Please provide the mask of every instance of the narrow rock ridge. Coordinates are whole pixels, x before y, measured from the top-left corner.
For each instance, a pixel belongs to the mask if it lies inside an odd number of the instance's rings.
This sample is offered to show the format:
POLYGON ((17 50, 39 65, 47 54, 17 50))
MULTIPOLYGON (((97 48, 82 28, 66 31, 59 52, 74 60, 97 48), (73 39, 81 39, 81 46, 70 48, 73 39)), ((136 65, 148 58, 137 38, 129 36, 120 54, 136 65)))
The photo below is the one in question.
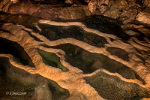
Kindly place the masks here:
MULTIPOLYGON (((38 74, 49 79, 54 81, 62 87, 68 90, 72 96, 74 92, 75 91, 79 91, 78 92, 83 94, 84 95, 89 99, 87 100, 106 100, 103 96, 99 95, 98 91, 88 83, 86 81, 84 78, 89 78, 100 73, 104 73, 110 76, 112 76, 116 77, 121 81, 128 83, 135 84, 139 87, 145 89, 145 91, 149 91, 150 93, 150 70, 148 70, 150 67, 148 64, 146 66, 143 62, 141 58, 140 60, 136 55, 140 55, 141 56, 147 60, 147 62, 150 61, 150 58, 145 58, 145 55, 150 52, 149 43, 146 42, 144 43, 134 38, 130 38, 126 43, 116 36, 112 34, 109 34, 101 32, 95 29, 87 28, 83 23, 79 22, 58 22, 47 20, 41 20, 37 23, 42 24, 44 24, 56 26, 64 26, 68 27, 73 26, 77 26, 83 29, 83 30, 92 34, 95 34, 104 38, 105 38, 108 43, 102 48, 98 48, 100 47, 93 46, 83 41, 78 40, 73 38, 64 38, 52 41, 48 39, 46 37, 35 32, 33 30, 22 25, 17 25, 10 23, 6 23, 2 25, 2 29, 7 31, 4 31, 0 30, 0 38, 4 38, 17 43, 22 47, 23 47, 26 53, 28 54, 36 68, 32 68, 27 65, 26 66, 22 64, 15 61, 14 60, 12 55, 10 54, 0 54, 0 57, 5 57, 9 58, 9 62, 14 66, 18 68, 22 69, 32 74, 38 74), (146 84, 143 84, 140 80, 136 79, 128 79, 122 76, 121 74, 117 73, 112 73, 105 69, 98 69, 93 72, 88 74, 84 74, 83 71, 74 66, 67 62, 66 63, 65 57, 66 53, 61 49, 50 48, 42 46, 42 45, 46 45, 52 47, 57 46, 62 44, 71 44, 79 47, 91 53, 100 54, 106 56, 111 59, 124 65, 130 69, 134 70, 140 78, 144 80, 146 84), (60 71, 62 70, 61 69, 52 67, 52 66, 47 65, 43 62, 42 58, 38 52, 38 49, 48 52, 53 53, 60 58, 60 63, 69 70, 65 72, 60 71), (111 48, 109 47, 113 47, 122 49, 127 52, 129 56, 128 61, 125 60, 120 58, 116 55, 110 53, 107 49, 107 48, 111 48), (142 56, 136 49, 141 50, 145 52, 142 56), (110 38, 114 39, 114 41, 110 41, 112 40, 110 38), (8 30, 11 34, 7 33, 8 30), (37 38, 38 40, 34 39, 37 38)), ((37 26, 39 30, 43 29, 38 26, 37 26)))

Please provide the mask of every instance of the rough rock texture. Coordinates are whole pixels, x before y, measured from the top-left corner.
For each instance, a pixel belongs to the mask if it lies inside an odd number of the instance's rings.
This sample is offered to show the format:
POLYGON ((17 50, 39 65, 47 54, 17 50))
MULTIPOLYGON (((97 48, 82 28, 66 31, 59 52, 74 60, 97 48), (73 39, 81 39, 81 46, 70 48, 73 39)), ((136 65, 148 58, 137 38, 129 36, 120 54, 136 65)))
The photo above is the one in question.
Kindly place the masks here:
POLYGON ((150 1, 148 0, 142 0, 144 1, 144 5, 147 7, 150 7, 150 1))
POLYGON ((148 8, 150 3, 149 0, 66 0, 62 1, 56 0, 27 0, 29 1, 23 0, 16 0, 12 1, 8 0, 1 0, 0 3, 0 11, 12 13, 10 14, 26 14, 31 15, 45 19, 58 20, 71 20, 83 18, 87 16, 94 15, 102 15, 115 19, 117 19, 123 22, 123 24, 131 23, 135 21, 137 14, 139 18, 141 14, 142 15, 147 15, 147 11, 145 14, 145 9, 147 9, 148 8))
POLYGON ((121 22, 122 20, 124 24, 127 23, 134 21, 137 15, 141 10, 142 7, 134 1, 121 0, 118 0, 110 2, 110 5, 108 9, 104 14, 104 16, 105 16, 121 20, 121 22))
POLYGON ((102 14, 107 10, 109 2, 109 0, 90 0, 89 4, 88 2, 88 7, 91 13, 94 14, 102 14))
POLYGON ((29 1, 21 0, 1 0, 0 3, 0 25, 0 100, 149 100, 150 98, 150 30, 149 17, 150 15, 148 5, 149 7, 149 0, 62 0, 27 0, 29 1))
POLYGON ((10 87, 9 93, 7 89, 1 87, 0 89, 6 90, 7 95, 3 95, 6 93, 1 91, 0 98, 5 99, 9 99, 9 95, 14 88, 17 92, 21 92, 20 88, 25 88, 21 93, 30 93, 30 95, 25 94, 18 97, 14 94, 11 98, 15 99, 24 100, 28 100, 30 96, 34 100, 41 100, 42 97, 45 100, 113 100, 144 100, 150 97, 150 39, 146 37, 144 33, 140 32, 140 28, 148 28, 143 26, 138 25, 134 25, 120 26, 117 21, 103 16, 94 16, 88 17, 84 19, 72 22, 59 22, 49 20, 45 20, 30 16, 22 15, 13 15, 4 13, 0 13, 0 33, 1 45, 3 45, 3 51, 1 47, 0 57, 1 65, 1 70, 0 74, 5 77, 8 77, 16 80, 12 81, 14 82, 18 81, 12 85, 17 87, 8 86, 13 83, 11 82, 5 81, 3 77, 0 80, 3 83, 7 83, 6 87, 10 87), (135 35, 126 34, 124 31, 128 31, 133 29, 137 30, 135 35), (18 52, 14 53, 15 47, 19 48, 19 46, 25 50, 19 49, 18 48, 18 52), (30 68, 29 60, 35 66, 30 68), (22 62, 27 58, 22 58, 27 56, 29 61, 22 62), (8 49, 14 52, 4 52, 8 49), (116 31, 112 26, 118 27, 116 31), (6 41, 12 41, 13 45, 9 42, 3 42, 6 41), (27 85, 29 86, 22 86, 22 83, 27 85), (111 23, 111 26, 108 26, 108 23, 111 23), (32 88, 27 89, 30 85, 32 88), (16 85, 20 82, 21 85, 16 85), (19 53, 21 56, 17 56, 19 53), (26 99, 23 97, 26 96, 26 99), (39 78, 35 77, 38 76, 39 78))
POLYGON ((138 14, 136 18, 136 20, 140 22, 145 24, 149 24, 150 26, 150 8, 148 8, 138 14))
POLYGON ((52 5, 44 4, 36 4, 29 2, 26 1, 22 2, 14 3, 8 0, 4 0, 0 1, 0 11, 12 13, 10 14, 26 14, 31 15, 42 18, 47 19, 56 20, 60 19, 67 20, 80 19, 86 16, 89 16, 90 14, 89 10, 88 12, 88 7, 86 6, 74 6, 70 7, 64 4, 56 4, 58 5, 50 4, 52 5))

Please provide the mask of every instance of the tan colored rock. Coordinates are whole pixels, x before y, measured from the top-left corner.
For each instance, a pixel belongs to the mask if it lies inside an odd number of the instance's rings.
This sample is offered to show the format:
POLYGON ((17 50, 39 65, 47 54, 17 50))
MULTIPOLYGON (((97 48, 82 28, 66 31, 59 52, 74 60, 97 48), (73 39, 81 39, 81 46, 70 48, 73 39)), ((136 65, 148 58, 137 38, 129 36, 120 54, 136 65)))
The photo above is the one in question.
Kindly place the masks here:
POLYGON ((148 7, 147 9, 142 12, 141 12, 137 15, 136 20, 142 23, 146 24, 150 24, 150 9, 148 7))
POLYGON ((141 10, 140 6, 137 4, 133 2, 134 3, 127 5, 129 6, 124 9, 123 8, 123 13, 122 11, 119 17, 119 20, 123 21, 124 24, 126 24, 130 22, 134 21, 137 15, 141 10))
POLYGON ((65 0, 65 3, 69 4, 73 4, 73 0, 65 0))
POLYGON ((18 0, 9 0, 12 1, 14 3, 16 3, 20 1, 18 0))
POLYGON ((140 99, 143 100, 150 100, 150 98, 142 98, 144 99, 140 99))
POLYGON ((127 7, 127 1, 125 0, 118 0, 116 1, 112 1, 110 6, 111 6, 109 10, 104 13, 104 16, 111 17, 111 18, 115 18, 115 19, 119 17, 121 13, 121 9, 122 10, 127 7))
POLYGON ((46 100, 52 100, 52 94, 50 90, 49 92, 48 86, 44 84, 43 84, 39 85, 39 86, 35 88, 35 95, 34 93, 35 97, 34 95, 35 98, 33 99, 39 100, 43 100, 41 99, 46 100))
POLYGON ((0 3, 0 11, 8 11, 8 9, 11 3, 9 0, 1 0, 0 3))
POLYGON ((91 0, 88 4, 88 8, 91 13, 95 11, 96 9, 97 2, 94 2, 94 0, 91 0))
POLYGON ((141 32, 145 35, 149 37, 150 37, 150 29, 146 28, 138 28, 140 29, 136 29, 141 32))
POLYGON ((150 7, 150 0, 144 0, 144 4, 146 7, 150 7))
POLYGON ((89 11, 93 14, 102 14, 107 10, 108 6, 107 5, 109 4, 109 0, 91 0, 88 4, 89 11))
POLYGON ((134 31, 130 30, 127 30, 126 33, 131 36, 138 35, 138 33, 134 31))
POLYGON ((72 95, 66 100, 88 100, 82 93, 78 93, 77 91, 73 91, 72 95))
POLYGON ((9 11, 5 11, 10 13, 13 14, 17 14, 21 13, 22 14, 26 14, 36 16, 41 18, 54 20, 59 19, 67 20, 72 19, 78 19, 83 18, 87 16, 90 16, 90 13, 87 6, 75 7, 64 7, 58 6, 60 7, 54 7, 51 5, 44 5, 44 4, 39 5, 28 3, 26 3, 22 2, 24 3, 19 3, 12 5, 11 6, 9 9, 9 11), (27 5, 29 6, 26 6, 27 5))

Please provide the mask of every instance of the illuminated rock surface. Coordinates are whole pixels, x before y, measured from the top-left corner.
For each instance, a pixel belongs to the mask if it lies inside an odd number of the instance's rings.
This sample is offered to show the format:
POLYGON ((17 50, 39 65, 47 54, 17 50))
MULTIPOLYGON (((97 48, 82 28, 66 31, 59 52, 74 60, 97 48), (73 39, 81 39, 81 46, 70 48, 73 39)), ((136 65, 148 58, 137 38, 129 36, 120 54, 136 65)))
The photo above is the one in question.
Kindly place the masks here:
MULTIPOLYGON (((107 17, 100 15, 95 15, 84 17, 88 15, 78 16, 73 16, 71 22, 71 16, 63 20, 55 16, 50 20, 43 19, 35 16, 30 16, 34 14, 25 15, 23 14, 12 14, 0 12, 0 100, 149 100, 150 98, 150 32, 149 34, 150 27, 148 23, 144 24, 140 22, 128 23, 133 21, 132 18, 122 24, 120 21, 107 17)), ((65 18, 63 11, 63 17, 60 18, 65 18)), ((136 14, 133 19, 135 20, 136 14)))

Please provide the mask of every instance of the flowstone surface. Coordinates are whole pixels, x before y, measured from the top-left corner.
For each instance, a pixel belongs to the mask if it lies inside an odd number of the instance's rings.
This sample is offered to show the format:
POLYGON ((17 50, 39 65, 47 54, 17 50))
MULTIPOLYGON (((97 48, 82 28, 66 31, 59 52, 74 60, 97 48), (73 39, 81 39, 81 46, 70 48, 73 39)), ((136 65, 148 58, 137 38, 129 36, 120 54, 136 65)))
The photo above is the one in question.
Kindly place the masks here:
POLYGON ((81 20, 70 22, 65 21, 61 22, 57 21, 45 20, 38 18, 30 16, 22 15, 11 15, 3 13, 0 17, 0 75, 1 75, 0 79, 0 99, 3 100, 20 100, 140 100, 150 98, 150 39, 140 32, 135 35, 131 35, 122 30, 122 26, 116 21, 103 16, 93 16, 85 18, 87 20, 81 20), (12 91, 19 93, 19 92, 28 94, 16 95, 18 94, 11 95, 12 91), (109 22, 112 25, 108 25, 109 22), (142 35, 144 37, 139 37, 142 35))

